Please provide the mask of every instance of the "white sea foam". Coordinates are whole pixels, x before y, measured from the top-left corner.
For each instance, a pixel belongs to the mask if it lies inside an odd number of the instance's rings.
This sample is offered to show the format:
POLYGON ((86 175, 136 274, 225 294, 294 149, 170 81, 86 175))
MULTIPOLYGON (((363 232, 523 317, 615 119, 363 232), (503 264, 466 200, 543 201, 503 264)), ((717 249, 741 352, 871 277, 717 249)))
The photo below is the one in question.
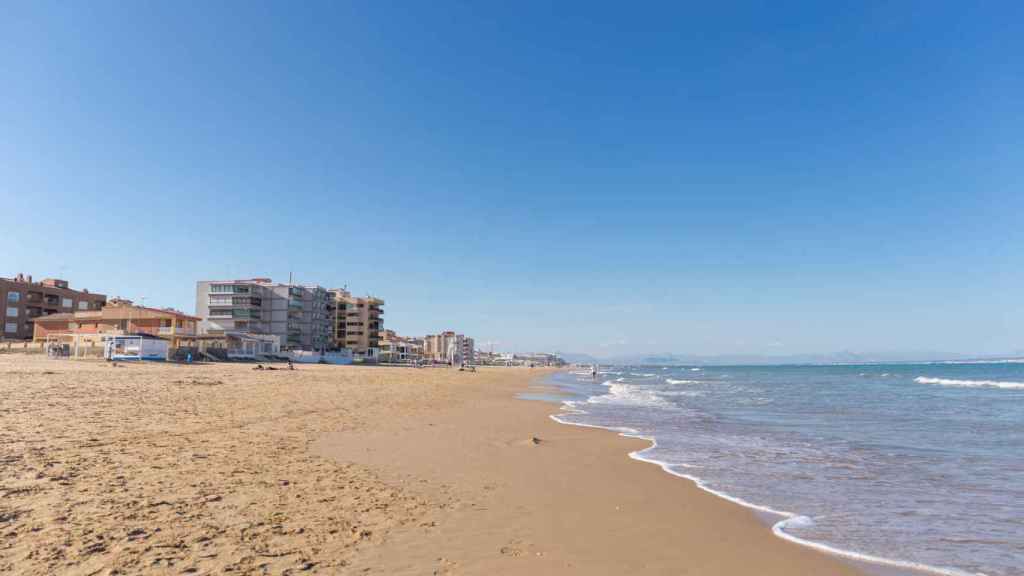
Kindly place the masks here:
POLYGON ((666 383, 673 384, 698 384, 702 382, 695 380, 679 379, 665 379, 666 383))
POLYGON ((666 407, 670 405, 667 401, 652 390, 639 386, 620 383, 613 381, 608 381, 603 384, 609 388, 608 394, 588 398, 586 403, 595 404, 609 404, 648 407, 666 407))
MULTIPOLYGON (((904 569, 943 576, 986 576, 981 573, 973 574, 952 568, 941 568, 915 562, 886 558, 839 548, 830 545, 801 538, 785 532, 786 528, 798 528, 813 525, 813 521, 806 516, 753 503, 744 499, 710 487, 699 477, 678 471, 680 467, 693 468, 684 464, 673 464, 645 456, 646 453, 657 448, 658 444, 654 437, 640 434, 637 430, 626 427, 603 426, 569 421, 561 418, 559 414, 551 414, 550 418, 559 423, 576 426, 611 430, 625 437, 637 438, 651 442, 649 447, 628 454, 629 458, 655 464, 671 475, 690 480, 699 488, 714 495, 739 505, 782 518, 773 524, 771 530, 778 537, 829 554, 861 562, 904 569)), ((564 403, 562 415, 583 414, 587 412, 576 407, 576 402, 568 401, 564 403)))
POLYGON ((972 360, 952 360, 942 361, 922 362, 922 364, 945 365, 961 365, 1006 364, 1019 364, 1024 363, 1024 358, 1013 358, 1009 359, 972 360))
POLYGON ((1001 381, 987 380, 970 380, 950 379, 918 376, 914 381, 921 384, 930 384, 954 387, 967 387, 971 388, 986 387, 991 387, 1007 389, 1024 389, 1024 382, 1001 381))
POLYGON ((658 392, 659 395, 669 397, 700 397, 705 395, 705 392, 697 390, 673 390, 671 391, 663 390, 658 392))
POLYGON ((700 371, 703 369, 699 368, 691 368, 690 371, 700 371))

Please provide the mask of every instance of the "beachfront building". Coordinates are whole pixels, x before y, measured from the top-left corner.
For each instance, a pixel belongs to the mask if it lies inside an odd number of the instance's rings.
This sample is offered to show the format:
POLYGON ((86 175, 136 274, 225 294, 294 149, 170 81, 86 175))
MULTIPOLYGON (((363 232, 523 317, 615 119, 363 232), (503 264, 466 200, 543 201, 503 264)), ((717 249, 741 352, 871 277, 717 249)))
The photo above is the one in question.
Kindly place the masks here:
POLYGON ((64 349, 76 356, 81 352, 106 347, 111 350, 120 350, 119 354, 143 354, 138 359, 149 359, 154 354, 166 360, 168 350, 190 345, 196 335, 199 319, 176 310, 135 306, 130 300, 112 299, 101 310, 85 310, 54 314, 37 318, 34 324, 33 340, 64 349), (114 348, 110 348, 111 342, 117 342, 114 348))
POLYGON ((328 291, 330 296, 329 311, 332 321, 332 336, 334 348, 351 350, 355 359, 367 362, 377 362, 380 357, 381 330, 383 329, 383 300, 375 297, 356 297, 345 289, 332 289, 328 291))
POLYGON ((197 282, 196 297, 196 315, 202 319, 201 330, 204 334, 217 335, 232 334, 251 334, 276 336, 282 350, 323 351, 331 346, 331 318, 329 314, 329 294, 322 286, 276 283, 267 277, 237 280, 206 280, 197 282))
POLYGON ((380 361, 384 363, 409 364, 415 364, 420 362, 422 356, 423 340, 416 338, 409 338, 398 335, 393 330, 382 330, 380 338, 380 361))
POLYGON ((475 362, 474 340, 461 334, 457 334, 453 331, 447 331, 438 334, 425 336, 423 340, 423 358, 431 362, 459 364, 465 363, 470 364, 475 362))
POLYGON ((101 310, 85 310, 56 314, 37 318, 34 326, 33 341, 44 341, 51 335, 64 333, 83 334, 143 334, 170 339, 182 336, 194 336, 197 332, 198 318, 173 309, 136 306, 129 300, 111 299, 101 310))
POLYGON ((70 288, 66 280, 48 278, 38 282, 33 282, 32 277, 19 274, 14 279, 0 278, 0 297, 4 310, 0 340, 29 340, 33 338, 35 322, 39 318, 54 314, 69 313, 76 311, 93 311, 101 309, 106 301, 106 295, 91 293, 87 290, 75 290, 70 288))
POLYGON ((556 354, 546 353, 531 353, 533 354, 512 355, 512 365, 531 366, 563 366, 566 364, 564 360, 556 354))
POLYGON ((497 353, 490 351, 476 350, 474 358, 476 364, 483 365, 506 365, 501 353, 497 353))

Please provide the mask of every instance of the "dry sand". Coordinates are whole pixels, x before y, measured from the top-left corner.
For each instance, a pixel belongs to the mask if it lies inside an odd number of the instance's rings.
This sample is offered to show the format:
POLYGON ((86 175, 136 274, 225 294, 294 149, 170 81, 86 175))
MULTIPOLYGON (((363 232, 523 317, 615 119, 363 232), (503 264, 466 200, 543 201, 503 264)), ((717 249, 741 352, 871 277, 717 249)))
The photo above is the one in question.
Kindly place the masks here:
POLYGON ((620 574, 837 575, 858 573, 841 561, 777 539, 749 512, 625 455, 645 444, 604 431, 559 425, 548 418, 554 405, 513 399, 539 371, 522 369, 494 369, 465 374, 454 370, 299 366, 296 371, 253 371, 249 365, 109 364, 10 355, 0 356, 0 574, 301 574, 620 574))

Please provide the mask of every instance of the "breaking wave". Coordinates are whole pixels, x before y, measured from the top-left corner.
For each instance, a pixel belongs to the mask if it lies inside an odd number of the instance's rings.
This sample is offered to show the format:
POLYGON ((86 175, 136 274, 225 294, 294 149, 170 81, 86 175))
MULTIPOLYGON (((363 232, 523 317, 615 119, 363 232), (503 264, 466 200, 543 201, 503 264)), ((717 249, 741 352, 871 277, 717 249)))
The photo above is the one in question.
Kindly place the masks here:
POLYGON ((919 376, 913 380, 920 384, 929 384, 953 387, 966 387, 970 388, 989 387, 1008 389, 1024 389, 1024 382, 1001 381, 987 380, 972 380, 950 379, 919 376))

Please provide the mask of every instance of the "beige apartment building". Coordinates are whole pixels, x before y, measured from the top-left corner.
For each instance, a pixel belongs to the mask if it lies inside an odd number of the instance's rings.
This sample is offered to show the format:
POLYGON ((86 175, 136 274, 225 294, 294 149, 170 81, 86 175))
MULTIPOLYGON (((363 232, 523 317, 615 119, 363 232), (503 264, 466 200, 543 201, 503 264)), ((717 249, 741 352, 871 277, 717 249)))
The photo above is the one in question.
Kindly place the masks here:
POLYGON ((423 358, 434 362, 460 364, 464 363, 471 364, 475 361, 474 339, 461 334, 457 334, 453 331, 447 331, 439 334, 425 336, 423 340, 423 358))
POLYGON ((406 364, 414 364, 419 363, 422 357, 423 345, 423 340, 418 338, 410 338, 397 335, 393 330, 382 330, 380 340, 380 361, 385 363, 406 364))
POLYGON ((66 280, 48 278, 38 282, 33 282, 32 277, 19 274, 14 279, 0 278, 0 294, 4 309, 0 339, 11 340, 29 340, 33 338, 35 319, 53 314, 100 310, 105 305, 106 295, 91 293, 87 290, 72 290, 66 280))
POLYGON ((335 348, 346 348, 352 351, 354 358, 370 361, 378 361, 380 354, 380 338, 383 324, 382 320, 384 300, 372 297, 356 297, 344 289, 333 289, 329 291, 330 296, 328 309, 333 318, 333 338, 335 348))

